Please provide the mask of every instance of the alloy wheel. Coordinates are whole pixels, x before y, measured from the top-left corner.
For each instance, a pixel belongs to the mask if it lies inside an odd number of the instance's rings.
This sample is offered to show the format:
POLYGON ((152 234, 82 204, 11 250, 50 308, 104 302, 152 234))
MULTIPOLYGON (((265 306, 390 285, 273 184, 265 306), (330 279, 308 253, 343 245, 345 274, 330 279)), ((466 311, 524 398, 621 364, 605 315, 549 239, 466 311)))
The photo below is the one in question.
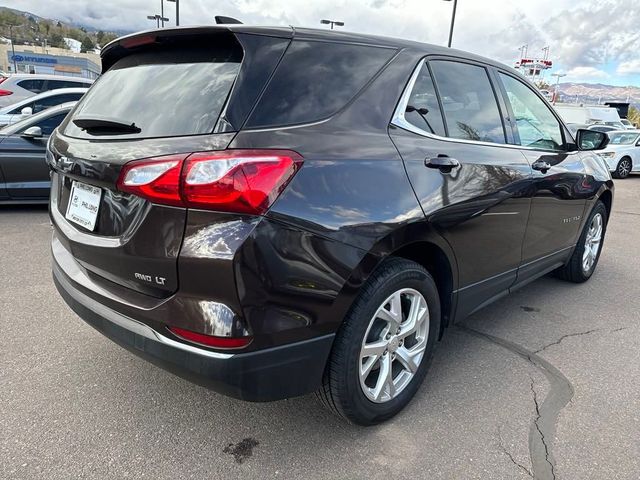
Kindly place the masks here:
POLYGON ((412 380, 418 370, 426 351, 429 328, 429 310, 424 296, 416 290, 407 288, 396 291, 381 304, 371 319, 362 343, 358 364, 361 388, 368 399, 376 403, 384 403, 396 398, 412 380))
POLYGON ((622 160, 621 160, 618 166, 618 174, 620 178, 626 178, 630 173, 631 169, 631 165, 629 160, 628 159, 624 159, 622 160))
POLYGON ((586 237, 582 262, 583 273, 588 273, 592 268, 596 261, 602 240, 603 228, 603 219, 602 214, 598 213, 592 218, 586 237))

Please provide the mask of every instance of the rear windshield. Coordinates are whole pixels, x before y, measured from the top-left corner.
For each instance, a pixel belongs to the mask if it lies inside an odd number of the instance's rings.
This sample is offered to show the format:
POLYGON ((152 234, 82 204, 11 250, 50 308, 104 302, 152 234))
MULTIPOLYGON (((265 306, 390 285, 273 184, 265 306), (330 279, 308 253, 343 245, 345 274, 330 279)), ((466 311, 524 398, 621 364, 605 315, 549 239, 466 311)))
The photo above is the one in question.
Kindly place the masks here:
POLYGON ((247 123, 248 128, 258 128, 307 123, 324 119, 334 114, 348 103, 375 75, 395 53, 393 49, 359 45, 294 40, 290 46, 255 110, 247 123))
MULTIPOLYGON (((96 81, 75 110, 74 117, 101 118, 105 117, 129 124, 134 123, 141 132, 113 136, 119 138, 142 138, 192 135, 212 133, 240 68, 241 52, 234 48, 205 48, 193 49, 176 48, 136 53, 120 59, 96 81)), ((64 133, 70 136, 84 138, 96 138, 90 133, 82 130, 70 121, 64 133)))

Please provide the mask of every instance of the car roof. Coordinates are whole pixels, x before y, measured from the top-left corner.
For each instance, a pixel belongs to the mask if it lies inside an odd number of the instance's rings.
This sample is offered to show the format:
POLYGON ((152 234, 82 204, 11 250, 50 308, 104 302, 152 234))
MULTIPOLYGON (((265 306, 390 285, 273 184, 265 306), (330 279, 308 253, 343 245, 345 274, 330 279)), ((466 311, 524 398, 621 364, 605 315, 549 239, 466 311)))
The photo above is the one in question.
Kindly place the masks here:
MULTIPOLYGON (((410 49, 419 51, 423 55, 442 55, 474 60, 501 68, 513 69, 499 62, 468 52, 441 46, 409 40, 383 36, 324 29, 285 27, 254 26, 242 24, 228 25, 177 27, 147 30, 121 37, 107 44, 101 51, 101 58, 110 57, 123 39, 131 39, 154 34, 158 36, 167 37, 184 35, 211 34, 223 32, 241 33, 288 38, 294 38, 298 40, 310 40, 347 43, 399 49, 410 49)), ((113 63, 113 58, 111 61, 105 62, 109 65, 113 63)))
POLYGON ((82 77, 76 77, 59 75, 45 74, 21 74, 18 73, 14 74, 10 74, 7 79, 16 80, 32 79, 53 80, 74 81, 78 81, 82 83, 93 83, 93 79, 90 79, 82 77))

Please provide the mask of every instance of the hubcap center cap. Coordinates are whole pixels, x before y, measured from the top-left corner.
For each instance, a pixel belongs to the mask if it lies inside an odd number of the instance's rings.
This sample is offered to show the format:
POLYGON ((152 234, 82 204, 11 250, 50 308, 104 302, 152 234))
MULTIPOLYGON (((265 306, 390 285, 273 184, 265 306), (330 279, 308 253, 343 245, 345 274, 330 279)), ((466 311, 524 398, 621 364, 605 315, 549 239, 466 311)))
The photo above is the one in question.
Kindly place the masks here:
POLYGON ((397 336, 396 338, 395 336, 389 341, 388 346, 388 348, 389 352, 393 353, 394 352, 399 348, 399 343, 400 341, 397 336))

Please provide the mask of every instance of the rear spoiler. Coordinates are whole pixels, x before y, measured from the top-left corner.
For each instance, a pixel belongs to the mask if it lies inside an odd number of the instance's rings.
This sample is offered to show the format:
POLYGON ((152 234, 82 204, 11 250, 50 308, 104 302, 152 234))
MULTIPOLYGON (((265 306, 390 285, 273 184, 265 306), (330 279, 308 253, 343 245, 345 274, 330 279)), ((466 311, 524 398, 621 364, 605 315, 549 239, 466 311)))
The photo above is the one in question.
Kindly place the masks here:
POLYGON ((216 21, 223 19, 228 22, 230 20, 234 22, 212 26, 181 27, 147 30, 117 38, 109 43, 101 50, 100 54, 102 61, 102 73, 109 69, 117 60, 126 56, 140 47, 162 43, 176 37, 230 35, 240 33, 292 39, 295 30, 291 27, 258 27, 245 25, 230 17, 216 17, 216 21))

